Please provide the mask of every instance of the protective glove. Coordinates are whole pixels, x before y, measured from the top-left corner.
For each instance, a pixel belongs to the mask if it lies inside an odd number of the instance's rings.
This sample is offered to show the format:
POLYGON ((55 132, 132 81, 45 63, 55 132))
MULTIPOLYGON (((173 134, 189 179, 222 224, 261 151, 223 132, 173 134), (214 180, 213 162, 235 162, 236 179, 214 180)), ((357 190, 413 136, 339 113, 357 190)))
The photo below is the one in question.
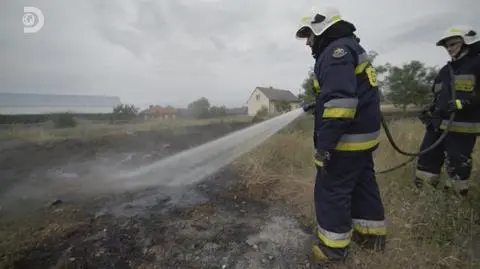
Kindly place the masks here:
POLYGON ((430 109, 426 109, 426 110, 421 111, 418 116, 418 117, 420 120, 424 125, 428 125, 431 122, 432 114, 430 111, 430 109))
POLYGON ((436 113, 432 113, 431 110, 432 109, 427 109, 419 113, 418 117, 427 128, 427 129, 435 131, 439 131, 442 120, 441 119, 436 113))
POLYGON ((325 161, 327 161, 330 159, 330 155, 328 151, 322 150, 317 150, 315 154, 314 162, 317 167, 325 167, 325 161))

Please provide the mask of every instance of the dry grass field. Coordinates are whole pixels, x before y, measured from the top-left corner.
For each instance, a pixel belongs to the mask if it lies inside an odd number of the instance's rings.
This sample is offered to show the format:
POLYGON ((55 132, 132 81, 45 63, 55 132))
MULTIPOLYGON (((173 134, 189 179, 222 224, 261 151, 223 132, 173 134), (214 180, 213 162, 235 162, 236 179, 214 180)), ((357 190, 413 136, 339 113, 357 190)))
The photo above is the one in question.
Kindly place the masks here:
MULTIPOLYGON (((468 199, 463 201, 452 194, 430 188, 419 192, 413 185, 414 163, 390 173, 377 176, 386 210, 389 226, 389 235, 388 250, 382 255, 357 252, 348 268, 390 269, 425 268, 480 268, 480 224, 479 220, 480 196, 478 179, 480 163, 480 152, 476 150, 474 156, 474 169, 471 182, 473 191, 468 199)), ((242 158, 234 164, 241 173, 249 198, 254 199, 266 200, 276 203, 283 201, 293 206, 303 219, 309 223, 312 219, 312 207, 314 175, 314 168, 312 164, 312 118, 305 117, 297 122, 288 130, 276 135, 260 147, 242 158)), ((417 151, 423 132, 423 127, 418 120, 404 119, 392 122, 390 127, 396 141, 405 150, 412 152, 417 151)), ((380 148, 375 153, 376 171, 383 170, 392 167, 409 158, 399 155, 391 146, 383 135, 380 148)))

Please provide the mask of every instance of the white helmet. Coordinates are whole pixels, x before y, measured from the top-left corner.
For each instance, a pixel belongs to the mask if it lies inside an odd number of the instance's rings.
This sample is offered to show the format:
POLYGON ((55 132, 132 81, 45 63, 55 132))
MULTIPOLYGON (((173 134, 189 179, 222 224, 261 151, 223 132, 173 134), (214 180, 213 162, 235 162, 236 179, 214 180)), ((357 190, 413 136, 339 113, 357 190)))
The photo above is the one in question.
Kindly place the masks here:
POLYGON ((301 22, 299 28, 296 32, 296 38, 299 39, 308 38, 310 34, 310 30, 317 36, 321 35, 325 31, 333 25, 338 22, 342 20, 340 13, 336 8, 332 7, 327 7, 324 9, 319 11, 315 11, 310 14, 312 15, 302 17, 301 22))
POLYGON ((464 25, 457 25, 459 26, 454 26, 450 27, 446 30, 441 38, 436 44, 438 46, 444 46, 444 41, 449 38, 454 37, 461 37, 466 45, 470 45, 480 41, 480 37, 477 33, 472 27, 464 25))

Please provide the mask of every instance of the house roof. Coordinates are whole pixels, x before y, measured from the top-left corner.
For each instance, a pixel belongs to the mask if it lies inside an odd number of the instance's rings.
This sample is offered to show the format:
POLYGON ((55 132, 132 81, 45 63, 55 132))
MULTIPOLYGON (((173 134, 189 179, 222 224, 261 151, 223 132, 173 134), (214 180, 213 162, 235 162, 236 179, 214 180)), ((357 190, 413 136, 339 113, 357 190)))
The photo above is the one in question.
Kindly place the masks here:
POLYGON ((178 111, 176 109, 170 106, 163 107, 161 106, 155 105, 154 107, 153 105, 144 111, 144 113, 153 114, 174 114, 178 111))
POLYGON ((297 101, 299 100, 297 96, 296 96, 291 92, 287 90, 276 89, 271 87, 258 87, 256 88, 264 94, 265 94, 268 99, 272 101, 297 101))

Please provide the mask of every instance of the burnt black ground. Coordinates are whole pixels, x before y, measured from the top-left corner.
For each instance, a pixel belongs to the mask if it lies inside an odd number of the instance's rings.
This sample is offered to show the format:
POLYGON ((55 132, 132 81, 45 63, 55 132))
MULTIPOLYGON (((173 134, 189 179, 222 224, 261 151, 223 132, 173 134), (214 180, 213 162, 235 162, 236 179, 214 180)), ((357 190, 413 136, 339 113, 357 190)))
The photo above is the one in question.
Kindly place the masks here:
MULTIPOLYGON (((65 268, 116 268, 246 268, 307 268, 302 250, 307 236, 300 228, 300 224, 280 205, 274 208, 266 204, 242 199, 236 184, 241 180, 236 172, 228 167, 195 186, 176 188, 152 188, 139 192, 84 199, 79 198, 65 199, 52 204, 36 203, 37 209, 28 211, 28 204, 35 204, 34 200, 25 199, 25 205, 16 205, 16 209, 8 208, 3 210, 0 221, 0 268, 30 269, 65 268)), ((9 187, 36 174, 36 180, 42 180, 53 167, 63 167, 67 164, 78 169, 83 161, 100 160, 99 156, 106 156, 105 159, 119 161, 129 154, 127 165, 134 166, 139 163, 150 162, 215 138, 234 130, 245 127, 245 125, 218 125, 192 128, 181 133, 147 133, 105 138, 95 141, 66 141, 42 146, 30 144, 2 151, 0 164, 3 193, 8 193, 9 187)))

